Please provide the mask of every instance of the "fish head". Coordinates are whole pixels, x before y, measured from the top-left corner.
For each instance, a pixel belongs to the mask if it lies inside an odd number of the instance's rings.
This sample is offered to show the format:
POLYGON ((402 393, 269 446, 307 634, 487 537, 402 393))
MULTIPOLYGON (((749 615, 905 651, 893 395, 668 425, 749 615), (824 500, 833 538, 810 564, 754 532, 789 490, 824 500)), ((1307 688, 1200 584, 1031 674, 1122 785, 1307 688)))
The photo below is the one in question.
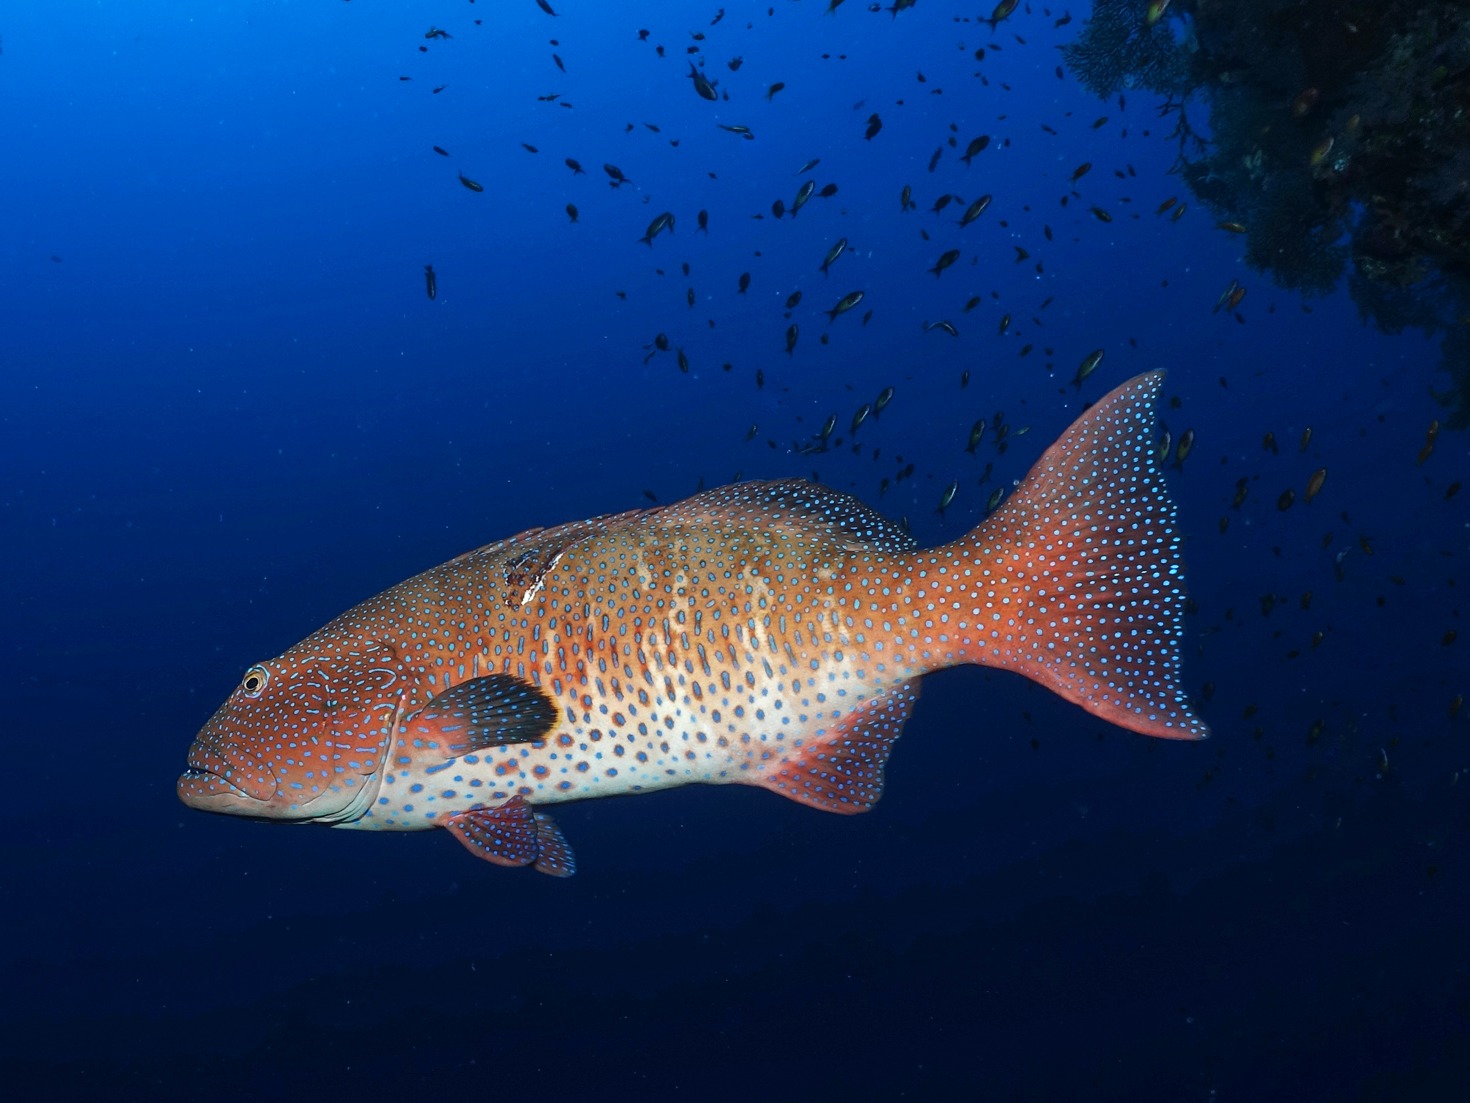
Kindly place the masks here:
POLYGON ((282 821, 341 823, 361 818, 376 795, 390 742, 402 719, 407 702, 417 694, 422 671, 405 662, 394 645, 380 640, 321 638, 321 632, 274 659, 249 667, 232 693, 198 733, 188 752, 186 769, 177 782, 178 796, 189 807, 241 816, 282 821))

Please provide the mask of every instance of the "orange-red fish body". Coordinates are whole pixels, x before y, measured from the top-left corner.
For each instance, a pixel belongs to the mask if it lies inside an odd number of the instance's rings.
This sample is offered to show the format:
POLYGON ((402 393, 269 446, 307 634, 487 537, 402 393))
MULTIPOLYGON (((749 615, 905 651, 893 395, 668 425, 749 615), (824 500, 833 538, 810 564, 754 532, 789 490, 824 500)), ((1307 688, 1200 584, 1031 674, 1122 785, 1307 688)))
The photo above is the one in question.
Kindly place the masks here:
POLYGON ((1150 735, 1194 739, 1206 734, 1177 682, 1183 595, 1173 518, 1153 444, 1153 404, 1162 376, 1156 372, 1105 396, 1044 457, 1002 510, 952 544, 922 552, 904 531, 848 496, 803 481, 735 484, 668 506, 537 529, 465 554, 363 602, 277 658, 256 666, 197 736, 178 786, 182 800, 195 807, 250 816, 389 830, 450 829, 473 853, 495 862, 570 874, 572 855, 543 805, 701 782, 754 784, 831 812, 864 812, 881 795, 884 765, 927 672, 959 663, 982 663, 1023 672, 1108 720, 1150 735))

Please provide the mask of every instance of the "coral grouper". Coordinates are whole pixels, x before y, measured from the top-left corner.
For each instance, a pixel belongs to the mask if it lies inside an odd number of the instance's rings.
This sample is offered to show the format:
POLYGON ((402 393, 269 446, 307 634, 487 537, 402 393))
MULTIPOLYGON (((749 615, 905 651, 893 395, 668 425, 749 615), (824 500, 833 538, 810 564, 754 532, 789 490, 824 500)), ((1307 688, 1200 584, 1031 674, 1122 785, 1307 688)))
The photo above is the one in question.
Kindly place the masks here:
POLYGON ((1156 457, 1154 407, 1163 373, 1136 377, 1099 401, 1047 450, 1005 506, 955 543, 920 551, 906 532, 848 496, 804 481, 752 482, 715 489, 672 505, 536 529, 460 556, 356 606, 278 657, 253 666, 193 742, 177 792, 191 807, 257 818, 381 830, 449 829, 477 857, 563 876, 573 871, 573 855, 545 807, 557 802, 704 782, 758 785, 822 810, 867 811, 880 796, 885 763, 916 699, 919 678, 936 669, 971 662, 1020 672, 1111 723, 1148 735, 1189 739, 1208 734, 1179 685, 1179 642, 1185 601, 1173 510, 1156 457))

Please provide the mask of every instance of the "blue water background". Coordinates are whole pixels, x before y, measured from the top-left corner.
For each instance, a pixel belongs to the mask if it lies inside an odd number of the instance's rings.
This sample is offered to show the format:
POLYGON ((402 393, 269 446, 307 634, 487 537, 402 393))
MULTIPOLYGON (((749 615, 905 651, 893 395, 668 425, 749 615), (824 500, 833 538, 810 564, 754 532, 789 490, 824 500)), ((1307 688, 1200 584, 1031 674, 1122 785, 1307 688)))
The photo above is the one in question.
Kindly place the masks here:
POLYGON ((1178 222, 1153 211, 1182 188, 1153 96, 1101 103, 1053 71, 1086 9, 1031 6, 992 31, 970 6, 927 0, 899 16, 813 1, 715 5, 515 2, 89 4, 47 1, 0 10, 0 558, 9 701, 0 823, 4 881, 0 1066, 8 1098, 217 1099, 470 1091, 584 1098, 1369 1099, 1453 1099, 1470 1080, 1466 716, 1450 704, 1470 687, 1457 579, 1470 545, 1464 434, 1444 432, 1427 462, 1415 463, 1446 377, 1424 337, 1366 329, 1343 294, 1304 301, 1245 268, 1237 239, 1194 203, 1178 222), (360 599, 459 552, 522 529, 678 497, 733 478, 813 475, 909 523, 922 544, 955 538, 1107 386, 1167 367, 1165 422, 1198 443, 1171 483, 1180 503, 1192 596, 1185 675, 1216 735, 1192 746, 1117 731, 1017 677, 969 667, 933 676, 890 764, 885 798, 867 817, 828 817, 753 788, 693 788, 561 807, 580 872, 566 882, 477 863, 446 834, 387 835, 266 826, 185 810, 173 794, 189 740, 251 662, 277 653, 360 599), (893 405, 857 433, 862 452, 799 453, 831 413, 838 431, 886 385, 893 405), (808 159, 839 191, 777 221, 808 159), (999 411, 1029 434, 966 454, 970 423, 999 411), (929 209, 943 193, 995 201, 971 227, 929 209), (692 56, 730 100, 701 101, 686 74, 692 56), (689 356, 689 372, 644 349, 662 331, 689 356), (1066 384, 1093 348, 1107 355, 1080 393, 1066 384), (1237 312, 1210 310, 1233 278, 1249 288, 1237 312), (865 304, 829 325, 822 312, 857 288, 865 304), (678 222, 650 247, 636 241, 664 209, 678 222), (851 245, 826 278, 816 268, 838 236, 851 245), (982 132, 994 139, 967 169, 958 156, 982 132), (951 246, 963 257, 939 278, 926 271, 951 246), (1301 501, 1308 476, 1329 470, 1319 498, 1301 501), (903 458, 917 473, 879 496, 903 458), (634 182, 609 188, 605 161, 634 182))

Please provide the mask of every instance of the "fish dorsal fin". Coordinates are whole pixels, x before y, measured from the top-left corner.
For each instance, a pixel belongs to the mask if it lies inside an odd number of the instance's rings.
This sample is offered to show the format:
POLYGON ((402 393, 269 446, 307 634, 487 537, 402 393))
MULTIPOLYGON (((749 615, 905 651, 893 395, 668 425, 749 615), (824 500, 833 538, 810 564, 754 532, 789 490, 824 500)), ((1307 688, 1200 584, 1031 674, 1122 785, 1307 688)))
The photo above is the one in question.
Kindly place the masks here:
POLYGON ((556 722, 557 710, 551 700, 537 688, 512 675, 495 673, 461 682, 432 699, 429 704, 405 722, 407 730, 416 736, 436 739, 452 757, 513 743, 532 742, 543 739, 556 722))
POLYGON ((549 815, 534 812, 525 799, 518 795, 501 805, 491 809, 475 809, 448 817, 444 824, 472 854, 498 865, 513 867, 531 865, 538 871, 555 876, 571 876, 575 871, 574 857, 559 828, 549 815))
POLYGON ((918 696, 918 681, 912 680, 897 685, 867 701, 825 733, 819 733, 779 759, 778 763, 765 769, 757 784, 808 806, 837 813, 850 814, 868 811, 883 793, 884 766, 918 696))
POLYGON ((726 523, 766 531, 835 540, 855 549, 866 548, 886 552, 903 552, 915 549, 915 540, 899 526, 850 495, 801 479, 770 481, 749 481, 711 489, 653 512, 659 520, 684 524, 726 523))

